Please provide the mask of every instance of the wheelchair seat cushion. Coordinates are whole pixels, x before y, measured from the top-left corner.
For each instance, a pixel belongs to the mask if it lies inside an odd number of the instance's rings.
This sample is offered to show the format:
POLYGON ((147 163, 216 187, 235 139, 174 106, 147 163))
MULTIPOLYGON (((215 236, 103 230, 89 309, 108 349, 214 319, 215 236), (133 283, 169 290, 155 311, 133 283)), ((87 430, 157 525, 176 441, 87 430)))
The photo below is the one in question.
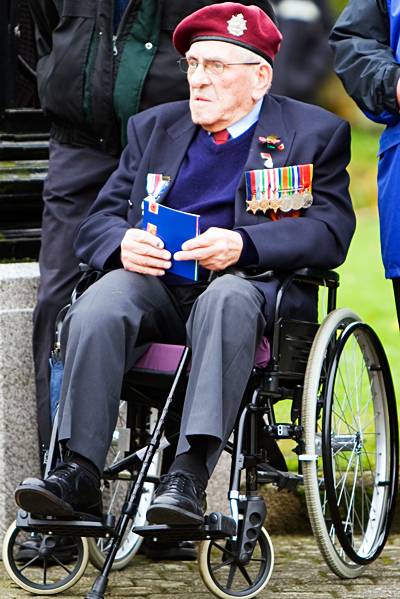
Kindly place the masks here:
MULTIPOLYGON (((148 349, 140 358, 135 365, 134 370, 143 370, 169 374, 175 372, 177 368, 185 346, 168 344, 153 343, 148 349)), ((270 345, 267 338, 263 337, 256 352, 255 361, 255 366, 262 368, 266 367, 270 358, 270 345)))

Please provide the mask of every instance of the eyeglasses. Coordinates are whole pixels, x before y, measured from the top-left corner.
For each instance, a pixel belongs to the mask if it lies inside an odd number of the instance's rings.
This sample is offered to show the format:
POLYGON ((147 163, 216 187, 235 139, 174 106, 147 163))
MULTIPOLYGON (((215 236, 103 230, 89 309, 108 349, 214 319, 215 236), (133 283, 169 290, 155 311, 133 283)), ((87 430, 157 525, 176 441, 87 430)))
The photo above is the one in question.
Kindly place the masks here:
POLYGON ((195 72, 199 65, 202 65, 203 69, 206 74, 211 75, 221 76, 223 73, 226 67, 230 66, 251 65, 258 65, 262 63, 256 62, 228 63, 225 63, 221 61, 210 60, 206 60, 200 63, 199 61, 193 58, 180 58, 177 62, 181 71, 190 75, 191 75, 195 72))

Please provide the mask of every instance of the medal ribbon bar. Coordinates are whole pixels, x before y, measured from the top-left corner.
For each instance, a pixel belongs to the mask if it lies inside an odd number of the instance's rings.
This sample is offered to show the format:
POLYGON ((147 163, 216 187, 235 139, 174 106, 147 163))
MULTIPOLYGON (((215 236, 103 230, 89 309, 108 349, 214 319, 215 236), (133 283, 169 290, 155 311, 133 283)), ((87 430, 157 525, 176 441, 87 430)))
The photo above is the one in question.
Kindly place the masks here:
POLYGON ((313 200, 312 191, 313 164, 304 164, 268 169, 261 169, 245 172, 246 181, 247 205, 247 211, 251 211, 255 214, 259 209, 264 213, 268 210, 288 212, 292 210, 297 210, 311 206, 313 200))

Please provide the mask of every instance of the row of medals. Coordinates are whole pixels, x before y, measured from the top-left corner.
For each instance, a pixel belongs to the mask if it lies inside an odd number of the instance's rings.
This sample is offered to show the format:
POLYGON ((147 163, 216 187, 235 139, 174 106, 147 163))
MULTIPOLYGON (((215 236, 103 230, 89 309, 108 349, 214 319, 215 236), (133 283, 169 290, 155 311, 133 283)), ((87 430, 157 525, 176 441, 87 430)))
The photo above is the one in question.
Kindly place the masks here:
POLYGON ((310 207, 313 201, 313 197, 310 191, 305 190, 289 193, 284 191, 280 192, 280 196, 274 195, 268 198, 266 193, 260 193, 258 200, 255 194, 253 195, 251 200, 247 200, 247 211, 251 211, 254 215, 259 210, 265 213, 271 209, 275 212, 280 209, 283 212, 288 212, 292 210, 297 210, 310 207))

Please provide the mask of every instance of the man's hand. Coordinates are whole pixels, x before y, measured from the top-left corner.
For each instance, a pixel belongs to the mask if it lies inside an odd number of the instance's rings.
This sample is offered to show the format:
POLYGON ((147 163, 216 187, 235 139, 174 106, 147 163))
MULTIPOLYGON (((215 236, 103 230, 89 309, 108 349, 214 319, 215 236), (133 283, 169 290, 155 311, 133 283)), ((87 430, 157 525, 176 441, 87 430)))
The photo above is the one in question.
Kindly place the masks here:
POLYGON ((220 271, 225 269, 229 266, 237 263, 241 254, 243 246, 243 240, 239 233, 229 230, 215 227, 211 227, 204 233, 195 238, 186 241, 182 246, 182 251, 174 253, 174 259, 178 260, 198 260, 201 266, 212 271, 220 271))
POLYGON ((121 243, 121 261, 125 270, 157 276, 165 275, 165 271, 171 267, 171 253, 163 248, 163 242, 156 236, 148 232, 139 229, 131 228, 126 233, 121 243))

